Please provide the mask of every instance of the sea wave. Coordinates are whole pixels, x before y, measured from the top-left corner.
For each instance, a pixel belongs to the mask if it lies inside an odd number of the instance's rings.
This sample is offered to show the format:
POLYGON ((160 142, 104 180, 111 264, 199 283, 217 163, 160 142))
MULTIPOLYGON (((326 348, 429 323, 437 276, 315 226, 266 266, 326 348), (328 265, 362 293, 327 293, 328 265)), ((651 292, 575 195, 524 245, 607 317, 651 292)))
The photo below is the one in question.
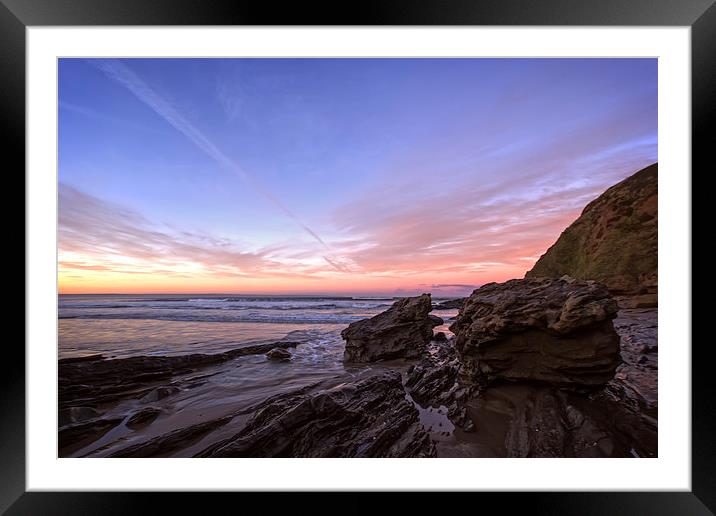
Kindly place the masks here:
POLYGON ((297 300, 293 299, 289 300, 229 298, 191 298, 184 301, 174 300, 144 300, 138 301, 128 300, 120 302, 116 301, 92 301, 82 300, 60 301, 59 306, 60 310, 119 309, 134 309, 138 308, 164 310, 162 309, 177 310, 269 310, 301 310, 372 309, 391 306, 392 302, 388 300, 364 300, 344 299, 331 301, 330 299, 297 300))
POLYGON ((144 297, 130 296, 79 296, 75 297, 61 296, 59 302, 59 319, 116 319, 215 322, 246 322, 288 324, 322 324, 326 323, 345 324, 377 314, 392 305, 393 299, 384 298, 330 297, 271 297, 218 295, 212 296, 168 297, 164 298, 153 296, 144 297))
POLYGON ((144 311, 140 312, 116 312, 76 314, 60 314, 58 319, 121 319, 144 320, 180 321, 195 322, 239 322, 285 324, 347 324, 365 318, 367 315, 344 313, 307 313, 278 315, 274 313, 258 312, 246 313, 206 312, 202 311, 185 313, 181 314, 144 311))

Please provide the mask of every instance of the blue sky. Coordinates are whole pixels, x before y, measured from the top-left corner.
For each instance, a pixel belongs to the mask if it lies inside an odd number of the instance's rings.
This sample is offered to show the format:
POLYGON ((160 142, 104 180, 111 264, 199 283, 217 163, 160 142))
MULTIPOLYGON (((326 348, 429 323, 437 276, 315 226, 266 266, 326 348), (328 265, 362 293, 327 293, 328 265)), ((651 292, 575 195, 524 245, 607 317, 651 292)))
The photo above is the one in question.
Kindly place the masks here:
POLYGON ((657 160, 657 61, 653 59, 135 59, 113 60, 60 59, 59 70, 60 272, 67 291, 116 291, 124 286, 134 291, 256 291, 317 292, 421 290, 433 285, 470 285, 522 275, 589 200, 614 183, 657 160), (120 226, 112 217, 135 221, 134 228, 120 226), (126 239, 115 239, 107 228, 128 233, 126 239))

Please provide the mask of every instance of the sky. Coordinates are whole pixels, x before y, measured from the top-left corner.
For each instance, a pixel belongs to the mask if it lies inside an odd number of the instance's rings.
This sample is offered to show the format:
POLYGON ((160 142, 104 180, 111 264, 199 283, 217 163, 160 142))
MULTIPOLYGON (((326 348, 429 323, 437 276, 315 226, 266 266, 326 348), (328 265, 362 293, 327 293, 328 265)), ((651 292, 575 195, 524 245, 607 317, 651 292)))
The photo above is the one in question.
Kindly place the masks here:
POLYGON ((591 200, 617 182, 657 160, 657 59, 75 59, 59 60, 59 164, 58 277, 60 293, 200 293, 409 295, 422 292, 445 297, 465 295, 484 283, 522 277, 591 200))

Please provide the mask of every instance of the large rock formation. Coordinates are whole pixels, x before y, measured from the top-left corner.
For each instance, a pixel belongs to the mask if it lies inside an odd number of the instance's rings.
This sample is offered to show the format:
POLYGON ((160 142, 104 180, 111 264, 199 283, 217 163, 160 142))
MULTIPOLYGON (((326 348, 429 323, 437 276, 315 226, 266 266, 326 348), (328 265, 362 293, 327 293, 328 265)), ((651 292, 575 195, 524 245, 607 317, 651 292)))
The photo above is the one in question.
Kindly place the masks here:
POLYGON ((420 424, 418 411, 406 398, 399 372, 389 371, 382 374, 369 377, 356 383, 343 384, 333 389, 307 394, 300 390, 273 397, 261 404, 243 429, 233 436, 207 448, 196 456, 204 457, 435 457, 435 446, 420 424))
POLYGON ((371 318, 354 322, 341 332, 342 338, 346 341, 344 357, 344 361, 357 363, 402 357, 414 358, 420 355, 433 337, 433 328, 443 323, 441 318, 429 315, 432 307, 430 294, 422 294, 421 296, 405 298, 398 301, 387 310, 371 318))
POLYGON ((619 338, 612 324, 618 306, 604 286, 592 281, 585 282, 566 277, 561 279, 527 279, 488 284, 473 292, 450 329, 456 334, 455 345, 462 366, 460 374, 463 379, 481 384, 498 379, 514 381, 535 381, 578 390, 586 390, 606 384, 612 378, 619 363, 619 338))
POLYGON ((557 240, 526 274, 526 278, 571 276, 580 279, 592 279, 604 283, 614 294, 641 295, 640 303, 656 303, 657 263, 658 190, 657 186, 658 164, 653 164, 608 189, 600 196, 586 206, 578 219, 565 230, 557 240))

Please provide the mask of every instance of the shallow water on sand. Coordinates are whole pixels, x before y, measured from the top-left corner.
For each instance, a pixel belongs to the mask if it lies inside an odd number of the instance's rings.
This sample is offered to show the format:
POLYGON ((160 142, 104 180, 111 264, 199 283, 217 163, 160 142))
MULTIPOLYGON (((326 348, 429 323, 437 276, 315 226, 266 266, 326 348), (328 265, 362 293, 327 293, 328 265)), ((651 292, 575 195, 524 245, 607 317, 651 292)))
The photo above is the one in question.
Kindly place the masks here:
POLYGON ((178 355, 196 353, 216 353, 250 344, 278 341, 284 339, 317 344, 317 350, 326 345, 326 339, 333 341, 340 340, 340 331, 347 325, 343 324, 278 323, 213 322, 197 321, 174 321, 143 319, 60 319, 59 324, 59 358, 82 356, 100 353, 108 357, 122 358, 138 355, 178 355))

